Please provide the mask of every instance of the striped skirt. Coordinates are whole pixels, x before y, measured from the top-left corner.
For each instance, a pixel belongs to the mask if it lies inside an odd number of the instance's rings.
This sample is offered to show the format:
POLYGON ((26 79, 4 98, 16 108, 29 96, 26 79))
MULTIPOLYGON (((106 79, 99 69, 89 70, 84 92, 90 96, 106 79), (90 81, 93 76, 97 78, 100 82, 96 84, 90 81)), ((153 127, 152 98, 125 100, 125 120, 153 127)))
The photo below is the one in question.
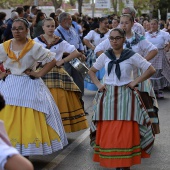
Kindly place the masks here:
MULTIPOLYGON (((86 56, 87 58, 86 64, 88 68, 90 68, 94 65, 92 64, 95 63, 97 56, 94 52, 93 50, 89 49, 87 52, 86 56)), ((93 91, 97 91, 98 90, 97 86, 93 83, 89 75, 86 75, 84 82, 84 87, 89 90, 93 91)), ((105 69, 103 68, 97 72, 96 75, 99 80, 103 80, 101 79, 103 78, 105 73, 105 69)))
POLYGON ((75 84, 73 80, 66 71, 62 68, 58 67, 55 67, 42 78, 49 89, 59 109, 62 120, 63 125, 66 133, 73 132, 75 132, 83 129, 88 128, 88 123, 85 115, 84 112, 81 101, 80 102, 81 95, 80 91, 77 85, 75 84))
POLYGON ((47 87, 45 85, 42 79, 38 78, 38 79, 33 80, 28 76, 17 76, 10 74, 4 81, 0 80, 0 92, 4 97, 6 104, 5 108, 0 112, 0 117, 4 122, 5 127, 10 139, 10 141, 15 148, 24 156, 37 155, 45 155, 50 154, 59 150, 63 149, 68 143, 64 129, 62 123, 59 111, 51 94, 47 87))
POLYGON ((152 85, 155 91, 157 91, 163 89, 169 85, 169 83, 162 73, 163 70, 161 69, 156 69, 156 73, 150 78, 152 85))
MULTIPOLYGON (((94 111, 93 120, 96 126, 96 137, 94 143, 94 151, 95 149, 94 157, 94 161, 100 162, 101 166, 108 168, 123 167, 128 167, 140 163, 142 157, 148 157, 150 156, 154 141, 154 135, 152 129, 151 122, 146 109, 142 102, 138 93, 124 86, 117 87, 106 85, 107 90, 106 93, 99 93, 95 96, 94 105, 94 111)), ((91 128, 92 132, 95 130, 91 128)))
MULTIPOLYGON (((147 105, 145 105, 145 106, 147 110, 153 126, 155 134, 159 134, 160 133, 159 120, 158 113, 159 109, 157 100, 155 94, 154 89, 153 89, 151 81, 148 79, 143 82, 138 84, 138 85, 137 89, 141 92, 147 93, 147 95, 144 95, 144 98, 141 98, 144 100, 144 104, 146 101, 147 105), (149 106, 148 104, 149 102, 149 106)), ((141 74, 141 72, 138 68, 137 72, 138 70, 138 76, 142 75, 141 74)))

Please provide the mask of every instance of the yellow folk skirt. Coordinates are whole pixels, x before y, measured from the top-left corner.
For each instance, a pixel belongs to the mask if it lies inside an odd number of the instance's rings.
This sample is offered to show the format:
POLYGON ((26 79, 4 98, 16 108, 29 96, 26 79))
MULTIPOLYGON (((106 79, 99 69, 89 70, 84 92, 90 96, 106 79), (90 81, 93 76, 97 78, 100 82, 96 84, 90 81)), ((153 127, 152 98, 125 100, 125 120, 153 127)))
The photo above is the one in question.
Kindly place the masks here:
POLYGON ((60 143, 60 137, 56 131, 46 123, 46 118, 44 113, 34 110, 30 108, 16 106, 6 105, 4 109, 0 112, 0 119, 4 121, 5 127, 11 143, 13 147, 15 147, 21 154, 25 156, 34 155, 43 155, 50 154, 55 151, 59 150, 55 145, 55 144, 60 143))
POLYGON ((79 97, 77 93, 73 91, 69 91, 59 88, 49 88, 50 91, 59 109, 61 116, 64 128, 66 133, 79 131, 80 130, 88 128, 88 123, 81 103, 79 97))

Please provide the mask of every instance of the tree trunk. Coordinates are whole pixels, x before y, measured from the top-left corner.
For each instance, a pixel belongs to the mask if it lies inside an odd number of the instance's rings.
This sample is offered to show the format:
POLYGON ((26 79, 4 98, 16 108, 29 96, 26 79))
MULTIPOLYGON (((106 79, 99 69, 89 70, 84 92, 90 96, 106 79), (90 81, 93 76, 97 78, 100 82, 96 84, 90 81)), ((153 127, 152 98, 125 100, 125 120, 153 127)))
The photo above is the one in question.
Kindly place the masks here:
POLYGON ((53 6, 54 4, 55 12, 56 10, 56 9, 61 7, 62 3, 62 0, 52 0, 53 6))
POLYGON ((115 15, 116 13, 117 15, 117 9, 118 1, 116 0, 111 0, 113 7, 115 15))
POLYGON ((83 0, 78 0, 78 10, 80 17, 82 14, 82 6, 83 0))

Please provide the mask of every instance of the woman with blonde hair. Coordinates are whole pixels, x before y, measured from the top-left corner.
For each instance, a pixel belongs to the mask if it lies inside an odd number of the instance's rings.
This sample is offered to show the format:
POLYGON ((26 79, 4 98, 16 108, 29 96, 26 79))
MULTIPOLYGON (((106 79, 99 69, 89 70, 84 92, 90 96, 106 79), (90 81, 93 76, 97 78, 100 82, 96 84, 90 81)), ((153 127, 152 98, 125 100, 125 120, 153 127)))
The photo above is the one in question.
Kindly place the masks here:
POLYGON ((55 57, 57 61, 56 66, 52 67, 54 68, 44 76, 42 78, 52 94, 54 98, 56 103, 59 108, 62 120, 65 130, 65 132, 73 132, 81 130, 87 128, 88 126, 87 120, 85 115, 84 112, 81 101, 81 92, 77 85, 75 83, 70 76, 64 69, 63 64, 75 58, 80 56, 79 53, 74 46, 75 45, 71 45, 67 42, 54 34, 55 27, 55 23, 53 19, 54 18, 48 18, 44 19, 43 24, 43 26, 44 34, 40 35, 40 36, 33 39, 43 47, 49 49, 50 51, 55 53, 55 57), (65 58, 62 58, 62 57, 65 52, 69 55, 65 58))

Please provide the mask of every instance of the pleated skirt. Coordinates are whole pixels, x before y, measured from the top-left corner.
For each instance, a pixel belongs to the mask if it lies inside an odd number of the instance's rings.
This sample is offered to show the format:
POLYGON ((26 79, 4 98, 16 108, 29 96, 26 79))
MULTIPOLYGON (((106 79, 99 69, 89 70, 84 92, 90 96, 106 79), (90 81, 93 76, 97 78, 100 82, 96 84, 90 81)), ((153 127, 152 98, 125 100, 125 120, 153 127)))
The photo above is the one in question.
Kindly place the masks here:
POLYGON ((150 78, 152 85, 155 91, 157 91, 163 89, 168 86, 169 86, 169 82, 168 81, 164 76, 162 73, 163 70, 161 69, 156 69, 156 73, 150 78))
POLYGON ((0 119, 4 121, 6 130, 11 142, 12 146, 16 148, 21 154, 25 156, 34 155, 45 155, 50 154, 58 150, 63 148, 61 144, 59 149, 58 143, 62 142, 61 141, 59 134, 51 127, 46 123, 46 118, 44 113, 28 108, 23 107, 6 105, 6 107, 1 111, 0 115, 0 119))
POLYGON ((79 131, 80 130, 88 128, 88 123, 82 107, 82 105, 77 94, 75 92, 71 91, 67 91, 60 88, 50 88, 50 91, 53 96, 56 103, 59 109, 62 120, 63 125, 66 133, 79 131))
POLYGON ((83 129, 88 128, 88 124, 84 111, 81 101, 81 94, 80 90, 73 80, 71 76, 61 67, 55 67, 43 77, 43 80, 49 89, 59 109, 62 120, 63 125, 66 133, 73 132, 75 132, 83 129))
POLYGON ((94 104, 93 111, 94 109, 93 121, 90 128, 91 132, 91 144, 94 149, 94 155, 93 159, 95 162, 99 162, 101 166, 108 168, 125 167, 129 167, 136 164, 140 164, 143 157, 149 158, 153 147, 154 139, 154 135, 150 119, 146 109, 142 102, 140 97, 137 91, 133 90, 124 86, 114 86, 106 85, 107 92, 101 93, 97 93, 94 100, 94 104))
POLYGON ((131 121, 115 121, 111 120, 113 121, 98 121, 97 123, 96 142, 95 140, 94 153, 93 160, 100 163, 100 165, 106 168, 130 167, 133 165, 140 164, 141 162, 141 158, 149 158, 150 156, 145 151, 141 149, 140 143, 140 139, 139 126, 137 122, 131 121))
POLYGON ((159 49, 158 52, 158 54, 151 60, 150 61, 155 68, 156 70, 156 72, 150 79, 152 83, 153 88, 157 91, 163 89, 168 86, 169 86, 169 82, 170 78, 169 73, 170 68, 169 70, 170 65, 165 53, 164 49, 159 49))
POLYGON ((6 104, 5 108, 0 112, 0 117, 4 122, 5 127, 11 143, 23 156, 38 155, 47 155, 62 149, 68 144, 67 138, 63 127, 62 122, 58 108, 50 92, 41 79, 37 79, 33 80, 28 76, 23 76, 9 75, 4 81, 0 80, 0 92, 4 97, 6 104))

